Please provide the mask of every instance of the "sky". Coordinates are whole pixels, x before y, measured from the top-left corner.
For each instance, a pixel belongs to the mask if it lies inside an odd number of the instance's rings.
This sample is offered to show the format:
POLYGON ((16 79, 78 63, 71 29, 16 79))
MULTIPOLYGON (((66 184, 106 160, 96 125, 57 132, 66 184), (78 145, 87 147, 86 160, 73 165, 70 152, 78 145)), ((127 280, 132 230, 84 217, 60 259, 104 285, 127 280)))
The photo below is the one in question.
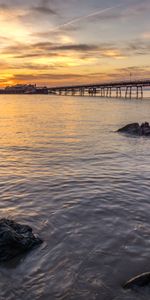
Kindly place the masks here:
POLYGON ((113 80, 120 80, 129 79, 131 75, 133 79, 150 78, 150 0, 39 0, 0 0, 0 86, 29 83, 35 83, 40 86, 58 86, 81 83, 95 83, 113 80))

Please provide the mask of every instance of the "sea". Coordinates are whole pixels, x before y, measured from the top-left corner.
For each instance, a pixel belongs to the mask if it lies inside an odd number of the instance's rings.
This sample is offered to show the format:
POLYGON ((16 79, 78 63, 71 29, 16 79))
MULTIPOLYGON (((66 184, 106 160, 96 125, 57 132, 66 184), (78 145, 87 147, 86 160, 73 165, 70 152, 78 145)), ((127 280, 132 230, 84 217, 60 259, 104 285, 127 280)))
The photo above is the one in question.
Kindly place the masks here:
POLYGON ((126 281, 139 274, 150 271, 150 138, 144 137, 129 136, 116 132, 119 128, 129 123, 150 121, 150 94, 144 99, 124 99, 92 97, 41 95, 0 95, 0 218, 10 218, 18 222, 29 225, 33 228, 33 232, 39 235, 45 242, 31 251, 0 265, 0 300, 150 300, 150 287, 142 287, 135 290, 126 290, 122 287, 126 281))

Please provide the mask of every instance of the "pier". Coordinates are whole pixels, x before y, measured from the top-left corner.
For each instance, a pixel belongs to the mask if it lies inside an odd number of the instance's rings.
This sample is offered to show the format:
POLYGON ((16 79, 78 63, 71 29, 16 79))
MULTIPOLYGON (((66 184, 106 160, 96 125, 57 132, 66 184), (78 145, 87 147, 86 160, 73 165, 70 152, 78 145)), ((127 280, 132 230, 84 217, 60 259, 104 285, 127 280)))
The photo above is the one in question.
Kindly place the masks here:
POLYGON ((68 96, 66 95, 77 96, 96 96, 108 98, 114 97, 119 98, 131 99, 134 98, 139 99, 143 99, 144 95, 144 90, 150 88, 150 79, 147 79, 143 80, 133 80, 110 82, 91 84, 76 85, 68 86, 60 86, 48 88, 49 93, 59 95, 63 95, 68 96))

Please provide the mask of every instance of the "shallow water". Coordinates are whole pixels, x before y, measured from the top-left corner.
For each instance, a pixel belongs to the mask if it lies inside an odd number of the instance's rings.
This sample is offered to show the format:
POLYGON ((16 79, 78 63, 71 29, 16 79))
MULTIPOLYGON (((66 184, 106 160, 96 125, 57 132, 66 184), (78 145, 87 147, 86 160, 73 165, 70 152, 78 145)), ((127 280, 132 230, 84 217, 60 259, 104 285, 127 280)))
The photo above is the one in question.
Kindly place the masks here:
POLYGON ((40 96, 0 95, 0 207, 1 217, 10 217, 20 222, 29 224, 44 240, 43 244, 26 255, 0 266, 0 300, 53 300, 57 299, 64 300, 143 300, 150 299, 150 288, 142 289, 138 291, 126 291, 122 289, 122 284, 131 277, 143 272, 150 271, 150 154, 150 140, 146 138, 131 137, 114 132, 119 128, 127 123, 134 122, 150 121, 150 100, 128 100, 106 99, 86 97, 55 97, 47 95, 40 96))

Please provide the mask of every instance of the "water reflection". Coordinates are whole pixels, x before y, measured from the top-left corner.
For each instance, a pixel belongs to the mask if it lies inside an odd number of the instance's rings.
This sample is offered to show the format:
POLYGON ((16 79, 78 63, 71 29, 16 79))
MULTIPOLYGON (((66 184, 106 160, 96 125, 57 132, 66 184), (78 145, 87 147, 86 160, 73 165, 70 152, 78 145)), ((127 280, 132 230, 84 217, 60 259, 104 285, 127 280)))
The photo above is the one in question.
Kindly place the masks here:
POLYGON ((1 199, 0 204, 1 216, 14 218, 18 221, 25 222, 41 235, 45 242, 41 247, 24 256, 18 261, 14 261, 6 267, 1 266, 0 281, 0 299, 16 300, 32 298, 36 300, 63 299, 71 300, 94 299, 108 300, 115 299, 135 300, 148 299, 149 291, 145 289, 139 293, 123 290, 121 286, 129 278, 141 272, 149 271, 149 251, 150 247, 149 234, 149 192, 150 168, 149 139, 143 138, 131 138, 115 133, 118 128, 129 122, 142 122, 150 119, 149 101, 125 100, 107 100, 95 98, 37 96, 1 96, 0 101, 1 108, 0 115, 1 136, 0 143, 0 164, 1 168, 0 177, 1 199))

